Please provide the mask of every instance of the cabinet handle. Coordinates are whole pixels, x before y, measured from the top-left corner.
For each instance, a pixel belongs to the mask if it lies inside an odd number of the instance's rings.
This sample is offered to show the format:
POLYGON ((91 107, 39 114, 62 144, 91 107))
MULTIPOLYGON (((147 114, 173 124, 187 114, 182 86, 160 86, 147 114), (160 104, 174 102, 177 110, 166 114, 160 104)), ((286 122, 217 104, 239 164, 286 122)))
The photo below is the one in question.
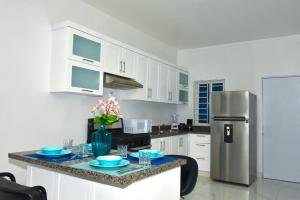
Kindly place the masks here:
POLYGON ((198 157, 196 159, 200 160, 204 160, 206 159, 202 157, 198 157))
POLYGON ((83 58, 82 60, 87 62, 94 63, 94 61, 92 60, 87 59, 83 58))
POLYGON ((95 91, 85 89, 81 89, 81 91, 85 92, 89 92, 93 93, 95 91))
POLYGON ((197 146, 201 146, 205 147, 207 145, 203 144, 196 144, 197 146))
POLYGON ((160 151, 164 151, 163 150, 162 140, 160 143, 160 151))
POLYGON ((126 70, 126 64, 124 60, 123 62, 123 71, 125 74, 126 70))
POLYGON ((163 151, 165 151, 165 141, 163 141, 163 151))
POLYGON ((172 92, 170 92, 170 99, 172 102, 172 92))
POLYGON ((122 74, 122 61, 120 61, 120 71, 122 74))
POLYGON ((198 137, 202 137, 203 138, 207 136, 203 135, 197 134, 196 136, 198 137))

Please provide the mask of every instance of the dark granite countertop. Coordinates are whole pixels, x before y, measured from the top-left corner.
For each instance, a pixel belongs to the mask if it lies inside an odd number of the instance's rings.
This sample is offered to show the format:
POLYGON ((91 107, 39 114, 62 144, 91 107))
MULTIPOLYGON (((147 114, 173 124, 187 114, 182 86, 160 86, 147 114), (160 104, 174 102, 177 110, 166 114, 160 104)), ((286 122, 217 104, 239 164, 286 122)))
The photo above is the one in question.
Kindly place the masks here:
POLYGON ((67 174, 72 176, 97 182, 122 188, 124 188, 135 182, 140 180, 160 173, 186 164, 186 159, 179 159, 157 166, 150 166, 152 167, 141 171, 134 172, 128 175, 120 176, 115 176, 93 171, 82 169, 75 168, 71 166, 71 165, 92 160, 94 158, 89 158, 77 160, 69 161, 61 163, 57 163, 45 161, 38 159, 29 157, 24 155, 36 152, 34 151, 27 151, 25 152, 9 153, 8 156, 10 159, 14 159, 16 160, 25 162, 32 165, 38 166, 61 173, 67 174))
POLYGON ((206 134, 210 135, 210 128, 208 127, 201 127, 195 126, 191 129, 193 130, 172 130, 168 129, 171 127, 167 126, 166 126, 161 129, 162 131, 162 133, 159 133, 158 129, 155 127, 152 133, 150 134, 152 139, 159 138, 167 137, 172 136, 188 134, 206 134))

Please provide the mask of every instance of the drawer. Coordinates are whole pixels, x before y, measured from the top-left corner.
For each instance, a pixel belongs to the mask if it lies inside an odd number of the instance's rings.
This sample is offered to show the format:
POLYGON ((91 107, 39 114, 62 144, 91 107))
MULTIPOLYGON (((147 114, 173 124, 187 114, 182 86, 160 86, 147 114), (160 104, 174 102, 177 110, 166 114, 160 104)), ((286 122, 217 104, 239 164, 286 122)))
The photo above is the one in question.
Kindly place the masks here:
POLYGON ((195 143, 193 144, 202 143, 206 143, 210 144, 211 137, 209 136, 211 135, 200 134, 190 134, 190 140, 191 144, 195 143))
POLYGON ((201 171, 205 171, 209 172, 210 170, 210 159, 206 157, 194 157, 194 158, 197 162, 198 166, 198 170, 201 171))
POLYGON ((199 143, 201 144, 193 144, 190 146, 190 150, 189 152, 190 156, 195 157, 199 157, 197 156, 204 157, 210 157, 210 144, 203 144, 199 143))

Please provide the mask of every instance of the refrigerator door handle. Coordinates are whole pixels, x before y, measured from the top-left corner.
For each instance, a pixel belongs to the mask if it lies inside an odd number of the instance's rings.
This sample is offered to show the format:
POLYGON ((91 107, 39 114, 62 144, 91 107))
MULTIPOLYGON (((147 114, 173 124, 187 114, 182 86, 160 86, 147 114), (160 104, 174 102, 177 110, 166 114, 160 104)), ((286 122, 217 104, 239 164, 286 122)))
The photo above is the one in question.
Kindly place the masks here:
POLYGON ((239 121, 248 123, 249 122, 249 118, 243 116, 235 117, 220 116, 216 116, 212 118, 214 121, 239 121))

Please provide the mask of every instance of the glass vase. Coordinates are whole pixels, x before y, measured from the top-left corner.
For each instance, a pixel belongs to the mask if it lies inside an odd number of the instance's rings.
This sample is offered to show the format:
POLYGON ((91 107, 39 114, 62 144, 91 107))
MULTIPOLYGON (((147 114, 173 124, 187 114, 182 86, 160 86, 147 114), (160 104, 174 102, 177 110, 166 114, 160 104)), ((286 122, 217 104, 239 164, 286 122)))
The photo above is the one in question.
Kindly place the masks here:
POLYGON ((105 129, 105 124, 104 126, 103 124, 99 126, 98 130, 92 133, 92 151, 95 157, 109 154, 111 149, 112 134, 105 129))

